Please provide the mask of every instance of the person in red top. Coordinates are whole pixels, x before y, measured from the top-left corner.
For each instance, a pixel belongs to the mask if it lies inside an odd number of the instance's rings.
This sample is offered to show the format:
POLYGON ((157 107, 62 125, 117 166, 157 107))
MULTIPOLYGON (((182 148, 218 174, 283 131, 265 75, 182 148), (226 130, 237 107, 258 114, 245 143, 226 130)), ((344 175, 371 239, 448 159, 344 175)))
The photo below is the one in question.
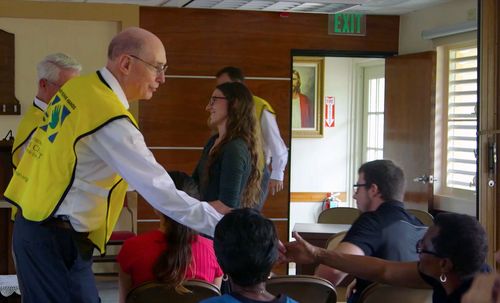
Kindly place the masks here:
MULTIPOLYGON (((120 303, 125 302, 126 297, 130 290, 141 284, 151 281, 160 281, 173 287, 180 293, 188 291, 180 284, 187 279, 200 279, 214 284, 220 287, 223 273, 218 263, 214 252, 212 240, 200 236, 193 230, 176 222, 164 215, 155 211, 160 218, 160 228, 156 230, 141 234, 126 241, 122 247, 117 258, 120 267, 119 272, 119 293, 120 303)), ((169 173, 177 188, 196 198, 199 194, 195 183, 187 174, 179 172, 171 172, 169 173)))

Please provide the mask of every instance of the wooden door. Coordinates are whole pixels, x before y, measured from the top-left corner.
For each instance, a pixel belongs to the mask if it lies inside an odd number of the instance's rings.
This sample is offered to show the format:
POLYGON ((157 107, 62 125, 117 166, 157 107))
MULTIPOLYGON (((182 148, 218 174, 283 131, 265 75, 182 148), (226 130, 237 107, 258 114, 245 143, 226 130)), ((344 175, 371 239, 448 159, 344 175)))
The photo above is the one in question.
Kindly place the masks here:
POLYGON ((434 114, 436 71, 436 53, 434 51, 397 56, 386 59, 385 84, 384 159, 391 159, 401 166, 404 171, 406 179, 406 192, 404 200, 408 208, 433 209, 432 204, 433 188, 432 183, 423 183, 415 182, 414 179, 424 175, 429 176, 433 175, 434 131, 434 114))

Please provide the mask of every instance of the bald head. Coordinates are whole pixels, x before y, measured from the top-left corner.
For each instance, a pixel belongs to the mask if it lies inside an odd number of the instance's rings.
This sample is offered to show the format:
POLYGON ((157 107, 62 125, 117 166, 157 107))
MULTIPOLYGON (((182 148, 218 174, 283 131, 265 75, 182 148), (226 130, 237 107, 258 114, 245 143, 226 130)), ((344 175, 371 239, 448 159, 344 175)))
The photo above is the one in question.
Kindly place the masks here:
POLYGON ((108 50, 108 62, 106 66, 109 71, 113 74, 120 84, 128 100, 146 100, 151 98, 159 85, 165 82, 165 78, 164 74, 167 62, 165 49, 160 39, 152 33, 146 30, 137 27, 133 27, 125 30, 116 35, 110 43, 108 50))
POLYGON ((113 60, 124 54, 129 54, 140 55, 146 47, 152 44, 161 44, 160 39, 152 33, 148 31, 141 28, 136 27, 132 27, 124 30, 115 36, 110 43, 108 49, 108 59, 113 60))

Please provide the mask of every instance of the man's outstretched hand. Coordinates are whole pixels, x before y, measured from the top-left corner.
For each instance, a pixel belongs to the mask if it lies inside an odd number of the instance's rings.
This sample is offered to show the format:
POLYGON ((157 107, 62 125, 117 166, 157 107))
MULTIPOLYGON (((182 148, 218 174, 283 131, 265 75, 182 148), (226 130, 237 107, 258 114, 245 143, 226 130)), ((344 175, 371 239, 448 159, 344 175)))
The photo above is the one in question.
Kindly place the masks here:
POLYGON ((286 244, 285 245, 286 251, 286 255, 288 262, 295 262, 301 264, 311 264, 318 263, 318 256, 321 249, 310 244, 301 237, 297 232, 293 232, 292 236, 297 240, 286 244))

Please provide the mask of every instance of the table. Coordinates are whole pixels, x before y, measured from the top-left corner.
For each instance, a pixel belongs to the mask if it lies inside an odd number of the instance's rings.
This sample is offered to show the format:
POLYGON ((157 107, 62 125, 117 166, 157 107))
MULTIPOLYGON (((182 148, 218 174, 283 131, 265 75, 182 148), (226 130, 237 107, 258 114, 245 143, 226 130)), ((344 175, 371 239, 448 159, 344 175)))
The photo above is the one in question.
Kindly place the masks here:
MULTIPOLYGON (((350 224, 330 224, 308 223, 296 223, 293 230, 299 233, 303 239, 315 246, 321 247, 325 248, 327 242, 330 237, 338 233, 349 230, 351 226, 350 224)), ((296 274, 308 274, 310 275, 314 274, 314 265, 308 265, 296 264, 296 274)))
POLYGON ((15 293, 19 295, 20 295, 20 291, 18 283, 17 276, 15 275, 0 275, 0 294, 5 297, 6 297, 10 296, 15 293))
POLYGON ((16 275, 0 275, 0 303, 21 303, 20 291, 16 275))

